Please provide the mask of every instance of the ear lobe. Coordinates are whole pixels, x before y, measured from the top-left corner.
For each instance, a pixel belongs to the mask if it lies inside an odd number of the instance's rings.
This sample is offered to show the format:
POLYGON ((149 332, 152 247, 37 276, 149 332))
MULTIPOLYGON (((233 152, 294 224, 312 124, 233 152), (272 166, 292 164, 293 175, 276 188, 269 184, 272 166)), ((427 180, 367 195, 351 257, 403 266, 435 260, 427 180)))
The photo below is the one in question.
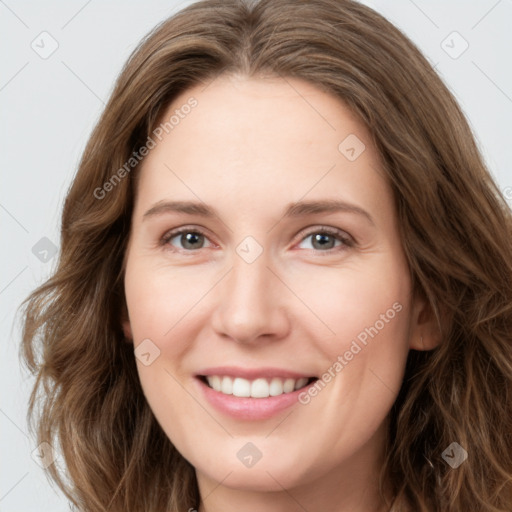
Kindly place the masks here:
POLYGON ((412 338, 409 345, 411 349, 422 351, 427 351, 432 350, 438 346, 441 341, 440 336, 434 333, 430 333, 432 334, 422 335, 416 336, 412 338))

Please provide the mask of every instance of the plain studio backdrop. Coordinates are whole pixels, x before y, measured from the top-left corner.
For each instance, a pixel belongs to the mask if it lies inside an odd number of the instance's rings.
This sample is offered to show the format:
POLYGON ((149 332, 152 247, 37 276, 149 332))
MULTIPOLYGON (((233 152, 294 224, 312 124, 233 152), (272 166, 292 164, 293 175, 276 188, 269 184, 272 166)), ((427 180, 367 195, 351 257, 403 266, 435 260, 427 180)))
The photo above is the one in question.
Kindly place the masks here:
MULTIPOLYGON (((0 512, 39 510, 55 512, 69 510, 68 502, 50 486, 33 452, 36 448, 35 440, 29 437, 26 424, 27 401, 33 381, 20 367, 18 356, 20 337, 19 319, 15 322, 16 309, 29 292, 49 276, 57 260, 61 208, 66 191, 73 177, 86 142, 112 90, 114 82, 127 58, 143 36, 158 23, 192 2, 172 0, 140 0, 101 2, 97 0, 64 0, 48 2, 0 0, 1 65, 0 84, 2 183, 0 190, 0 213, 2 248, 0 287, 1 370, 2 388, 0 410, 1 451, 0 480, 0 512)), ((437 0, 378 0, 365 3, 385 16, 415 42, 431 62, 455 96, 468 118, 488 166, 512 205, 512 73, 510 55, 512 47, 512 0, 445 1, 437 0)))

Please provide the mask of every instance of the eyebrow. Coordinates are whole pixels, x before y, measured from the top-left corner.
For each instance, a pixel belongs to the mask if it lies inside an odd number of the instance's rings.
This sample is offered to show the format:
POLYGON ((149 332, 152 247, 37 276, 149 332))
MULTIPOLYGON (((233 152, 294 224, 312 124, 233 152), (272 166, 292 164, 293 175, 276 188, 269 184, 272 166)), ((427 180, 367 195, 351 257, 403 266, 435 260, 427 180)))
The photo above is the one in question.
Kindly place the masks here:
MULTIPOLYGON (((373 225, 375 225, 373 218, 367 211, 356 205, 339 200, 320 200, 318 201, 301 201, 289 204, 286 208, 283 215, 284 218, 292 218, 315 214, 344 212, 357 214, 362 216, 373 225)), ((207 218, 220 217, 216 209, 201 202, 185 201, 159 201, 143 214, 143 220, 151 217, 169 213, 178 213, 201 216, 207 218)))

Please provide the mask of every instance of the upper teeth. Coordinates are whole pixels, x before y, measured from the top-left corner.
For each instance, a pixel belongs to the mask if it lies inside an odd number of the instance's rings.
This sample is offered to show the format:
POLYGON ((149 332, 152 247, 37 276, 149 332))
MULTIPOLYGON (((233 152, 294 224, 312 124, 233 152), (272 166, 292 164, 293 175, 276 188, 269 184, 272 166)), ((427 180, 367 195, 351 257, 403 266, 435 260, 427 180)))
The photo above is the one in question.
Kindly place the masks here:
POLYGON ((207 376, 206 378, 210 387, 224 394, 240 397, 265 398, 271 396, 277 396, 285 393, 289 393, 306 385, 309 378, 302 378, 296 379, 290 378, 284 379, 275 377, 269 381, 264 378, 258 378, 252 381, 242 378, 234 378, 227 376, 207 376))

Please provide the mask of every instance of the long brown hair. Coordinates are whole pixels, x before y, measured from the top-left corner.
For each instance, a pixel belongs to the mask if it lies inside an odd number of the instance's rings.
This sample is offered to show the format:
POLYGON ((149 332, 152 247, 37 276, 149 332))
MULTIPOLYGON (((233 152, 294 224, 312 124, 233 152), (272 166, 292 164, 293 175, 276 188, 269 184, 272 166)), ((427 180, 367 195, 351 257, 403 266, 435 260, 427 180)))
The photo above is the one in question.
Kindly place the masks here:
POLYGON ((259 2, 232 0, 204 0, 191 5, 156 27, 130 57, 120 75, 106 107, 89 140, 63 207, 59 264, 53 276, 24 301, 23 360, 36 378, 29 406, 29 425, 39 439, 62 451, 65 468, 49 465, 48 473, 80 511, 185 511, 200 504, 194 468, 177 452, 156 421, 140 388, 132 346, 124 342, 120 321, 124 306, 123 263, 133 206, 137 165, 125 163, 148 141, 168 103, 192 85, 208 83, 222 74, 235 73, 249 77, 274 76, 301 78, 338 97, 367 125, 394 194, 401 235, 415 292, 426 298, 440 328, 442 343, 431 351, 410 351, 402 388, 391 411, 386 461, 381 474, 381 485, 390 481, 394 494, 393 510, 503 512, 512 510, 512 214, 485 166, 467 122, 451 93, 413 43, 381 15, 352 0, 263 0, 259 2), (455 441, 468 452, 468 459, 454 470, 441 455, 455 441))

